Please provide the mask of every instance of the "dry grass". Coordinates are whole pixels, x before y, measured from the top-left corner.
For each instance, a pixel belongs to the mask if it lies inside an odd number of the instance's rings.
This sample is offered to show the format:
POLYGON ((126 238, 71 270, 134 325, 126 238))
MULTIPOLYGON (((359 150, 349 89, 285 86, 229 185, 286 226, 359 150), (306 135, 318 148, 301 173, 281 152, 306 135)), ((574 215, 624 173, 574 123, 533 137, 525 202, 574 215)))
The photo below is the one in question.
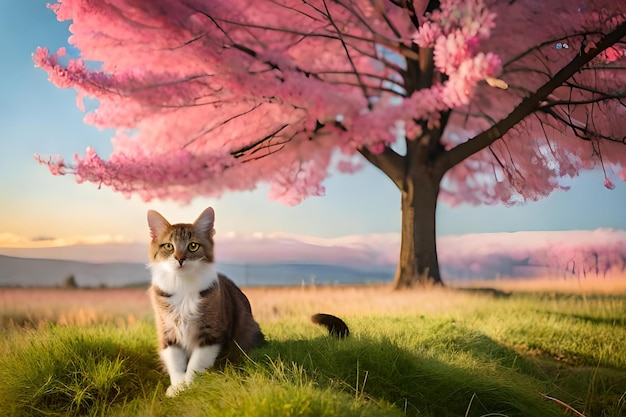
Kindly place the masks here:
POLYGON ((255 316, 262 322, 274 322, 291 317, 297 317, 306 320, 314 313, 325 312, 343 316, 356 314, 365 315, 399 315, 417 313, 426 313, 446 311, 462 303, 467 299, 467 295, 454 290, 441 288, 418 289, 403 291, 394 291, 389 284, 368 285, 301 287, 250 287, 244 289, 251 302, 255 316))
POLYGON ((590 295, 593 294, 626 294, 626 272, 609 274, 605 277, 599 277, 591 276, 588 278, 578 278, 574 277, 565 279, 562 277, 544 277, 533 279, 518 280, 512 279, 507 279, 483 281, 474 281, 467 284, 462 284, 466 287, 475 288, 488 287, 510 292, 552 292, 582 294, 590 295))
MULTIPOLYGON (((306 322, 313 313, 326 312, 342 316, 359 315, 392 315, 440 313, 453 311, 460 307, 465 310, 480 305, 482 299, 477 295, 459 290, 460 285, 452 285, 447 288, 416 289, 403 291, 394 291, 389 283, 370 285, 282 287, 247 287, 242 289, 250 300, 255 317, 261 322, 274 323, 288 318, 306 322)), ((65 325, 86 325, 101 323, 131 324, 138 320, 151 320, 152 312, 146 288, 106 289, 12 288, 0 288, 0 326, 37 326, 44 321, 65 325)), ((606 279, 572 280, 555 279, 478 281, 463 284, 463 288, 493 288, 507 292, 554 292, 596 294, 626 294, 626 276, 613 276, 606 279)))
POLYGON ((147 294, 145 289, 71 289, 49 288, 0 288, 0 323, 2 327, 18 326, 35 327, 44 322, 51 322, 63 325, 89 325, 99 323, 132 324, 138 320, 142 320, 150 317, 152 313, 147 294))
MULTIPOLYGON (((286 318, 306 321, 313 314, 319 312, 331 312, 338 315, 423 313, 447 310, 463 302, 467 296, 456 291, 441 289, 393 291, 390 285, 353 286, 255 287, 242 288, 251 303, 255 317, 261 322, 276 322, 286 318)), ((151 319, 152 312, 146 288, 106 289, 16 288, 1 288, 0 293, 0 325, 36 326, 42 322, 51 322, 64 325, 88 325, 98 323, 131 323, 137 320, 151 319)))

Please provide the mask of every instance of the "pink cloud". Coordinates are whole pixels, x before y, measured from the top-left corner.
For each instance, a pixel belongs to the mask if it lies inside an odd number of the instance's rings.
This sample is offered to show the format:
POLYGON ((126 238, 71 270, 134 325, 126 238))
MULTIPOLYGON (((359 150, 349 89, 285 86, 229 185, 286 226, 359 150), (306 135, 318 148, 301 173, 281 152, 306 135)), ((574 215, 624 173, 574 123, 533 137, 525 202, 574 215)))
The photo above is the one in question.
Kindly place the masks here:
POLYGON ((336 238, 323 238, 279 233, 275 234, 250 236, 239 236, 233 235, 220 238, 216 238, 216 256, 220 261, 230 263, 282 263, 286 262, 301 263, 316 263, 349 266, 382 266, 395 264, 399 246, 399 235, 394 233, 384 234, 355 235, 336 238))
POLYGON ((626 231, 606 228, 591 231, 518 232, 506 233, 471 234, 457 236, 441 237, 438 242, 438 254, 444 277, 467 278, 489 278, 497 276, 527 276, 539 273, 547 274, 584 276, 589 273, 601 275, 612 269, 626 270, 626 231))

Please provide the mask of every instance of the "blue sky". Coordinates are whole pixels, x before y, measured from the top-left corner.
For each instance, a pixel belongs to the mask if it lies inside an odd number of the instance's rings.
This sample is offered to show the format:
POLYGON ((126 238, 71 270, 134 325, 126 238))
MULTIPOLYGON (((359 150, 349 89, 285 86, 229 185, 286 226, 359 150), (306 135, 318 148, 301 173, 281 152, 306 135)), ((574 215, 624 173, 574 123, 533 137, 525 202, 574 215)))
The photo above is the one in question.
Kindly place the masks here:
MULTIPOLYGON (((218 200, 198 198, 188 206, 159 201, 145 203, 136 198, 128 199, 107 189, 98 190, 91 184, 77 185, 71 177, 54 177, 34 161, 33 154, 60 154, 68 158, 75 152, 83 153, 87 146, 92 146, 105 157, 111 149, 108 133, 82 123, 83 115, 76 107, 74 91, 57 89, 47 81, 47 73, 33 66, 31 55, 38 46, 47 46, 53 51, 66 44, 68 22, 58 22, 53 13, 45 7, 46 0, 0 2, 0 44, 4 62, 0 82, 0 246, 7 246, 9 241, 26 243, 32 239, 98 236, 103 240, 140 241, 147 238, 145 212, 155 208, 173 221, 192 221, 208 204, 216 208, 218 233, 233 232, 244 234, 282 232, 309 236, 330 237, 358 234, 400 232, 399 193, 388 179, 371 166, 356 175, 336 175, 326 179, 326 197, 309 199, 294 208, 267 200, 267 185, 251 193, 231 193, 218 200)), ((475 207, 463 205, 454 209, 440 203, 437 226, 439 235, 503 231, 592 229, 607 227, 626 229, 624 206, 626 202, 626 184, 617 180, 615 190, 604 189, 602 172, 591 172, 574 179, 569 192, 556 192, 545 200, 516 207, 490 206, 475 207)))

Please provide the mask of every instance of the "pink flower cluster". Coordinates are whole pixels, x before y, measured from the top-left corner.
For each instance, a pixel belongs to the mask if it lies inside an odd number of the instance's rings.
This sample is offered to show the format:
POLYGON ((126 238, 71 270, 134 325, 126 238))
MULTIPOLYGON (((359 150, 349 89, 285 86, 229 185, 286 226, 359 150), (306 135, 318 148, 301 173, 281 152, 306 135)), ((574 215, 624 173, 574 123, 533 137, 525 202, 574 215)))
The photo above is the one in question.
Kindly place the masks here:
MULTIPOLYGON (((67 59, 64 48, 55 53, 39 47, 33 55, 34 63, 48 73, 50 81, 59 87, 76 89, 79 109, 85 96, 97 100, 98 108, 84 116, 87 123, 116 130, 112 154, 105 160, 91 148, 68 164, 61 158, 36 158, 56 175, 71 174, 80 182, 88 181, 147 199, 168 198, 187 201, 197 195, 218 195, 226 190, 252 190, 260 181, 272 184, 270 197, 294 205, 307 196, 324 194, 323 180, 331 171, 353 172, 360 166, 348 159, 364 147, 379 155, 399 138, 418 139, 423 128, 440 127, 442 113, 452 110, 447 130, 468 130, 456 140, 442 138, 442 145, 449 150, 506 115, 527 93, 543 83, 545 73, 555 72, 573 49, 543 60, 522 51, 542 42, 538 30, 526 36, 524 30, 536 15, 545 19, 536 23, 557 39, 577 38, 543 26, 556 8, 537 0, 490 2, 490 11, 483 0, 441 0, 441 9, 423 17, 417 30, 407 9, 387 1, 357 0, 346 2, 275 0, 234 0, 195 0, 111 1, 65 0, 51 6, 60 20, 72 20, 70 43, 81 51, 81 59, 67 59), (414 59, 405 48, 410 41, 433 51, 434 73, 446 75, 425 89, 404 85, 407 59, 414 59), (502 76, 515 87, 503 92, 481 82, 499 77, 512 53, 522 56, 520 66, 502 76), (495 27, 495 9, 500 23, 495 27), (344 157, 333 157, 335 149, 344 157)), ((591 168, 595 164, 578 156, 596 154, 601 149, 557 130, 562 126, 542 114, 536 119, 524 121, 523 128, 457 167, 449 175, 442 194, 473 202, 514 201, 517 192, 534 199, 560 186, 555 177, 575 175, 581 167, 591 168), (558 135, 546 141, 546 131, 553 127, 558 135)), ((612 137, 619 137, 624 128, 618 122, 625 111, 616 105, 590 113, 581 105, 574 116, 609 128, 612 137)), ((626 87, 617 70, 596 77, 589 71, 577 75, 577 82, 588 77, 593 88, 621 91, 626 87)), ((626 177, 619 151, 609 145, 602 149, 606 166, 626 177)), ((600 56, 603 65, 622 58, 622 46, 605 50, 600 56)), ((573 11, 583 23, 562 19, 571 33, 578 33, 591 24, 573 11)), ((601 26, 620 24, 609 12, 593 17, 601 26)), ((580 93, 579 103, 593 102, 594 97, 580 93)), ((427 2, 419 0, 414 7, 425 7, 427 2)))
MULTIPOLYGON (((432 48, 442 36, 446 38, 451 36, 466 39, 469 47, 475 47, 477 39, 487 39, 495 25, 496 14, 489 11, 486 6, 483 0, 442 0, 440 10, 431 13, 428 17, 428 21, 424 22, 417 31, 413 34, 412 38, 420 47, 432 48)), ((460 43, 458 41, 453 41, 454 46, 462 46, 466 42, 460 43)))
POLYGON ((437 70, 449 76, 449 80, 441 91, 445 105, 451 108, 462 106, 469 102, 475 85, 483 79, 497 75, 501 70, 500 58, 494 53, 476 53, 480 40, 489 38, 491 30, 495 25, 495 13, 488 12, 483 0, 462 1, 458 0, 441 1, 441 11, 437 11, 428 16, 429 21, 423 23, 413 36, 413 41, 423 47, 434 48, 434 60, 437 70))

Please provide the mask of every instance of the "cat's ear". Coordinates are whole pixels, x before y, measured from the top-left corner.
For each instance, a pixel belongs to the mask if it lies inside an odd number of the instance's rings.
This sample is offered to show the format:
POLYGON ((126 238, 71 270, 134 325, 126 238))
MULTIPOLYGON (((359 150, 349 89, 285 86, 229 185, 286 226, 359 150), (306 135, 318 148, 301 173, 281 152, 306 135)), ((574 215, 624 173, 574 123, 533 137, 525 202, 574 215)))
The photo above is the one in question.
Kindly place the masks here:
POLYGON ((165 230, 171 226, 169 222, 159 213, 153 210, 149 210, 147 214, 148 223, 150 231, 151 238, 154 238, 158 236, 165 230))
POLYGON ((194 223, 194 227, 199 234, 211 237, 215 234, 214 224, 215 214, 213 208, 209 207, 203 211, 194 223))

